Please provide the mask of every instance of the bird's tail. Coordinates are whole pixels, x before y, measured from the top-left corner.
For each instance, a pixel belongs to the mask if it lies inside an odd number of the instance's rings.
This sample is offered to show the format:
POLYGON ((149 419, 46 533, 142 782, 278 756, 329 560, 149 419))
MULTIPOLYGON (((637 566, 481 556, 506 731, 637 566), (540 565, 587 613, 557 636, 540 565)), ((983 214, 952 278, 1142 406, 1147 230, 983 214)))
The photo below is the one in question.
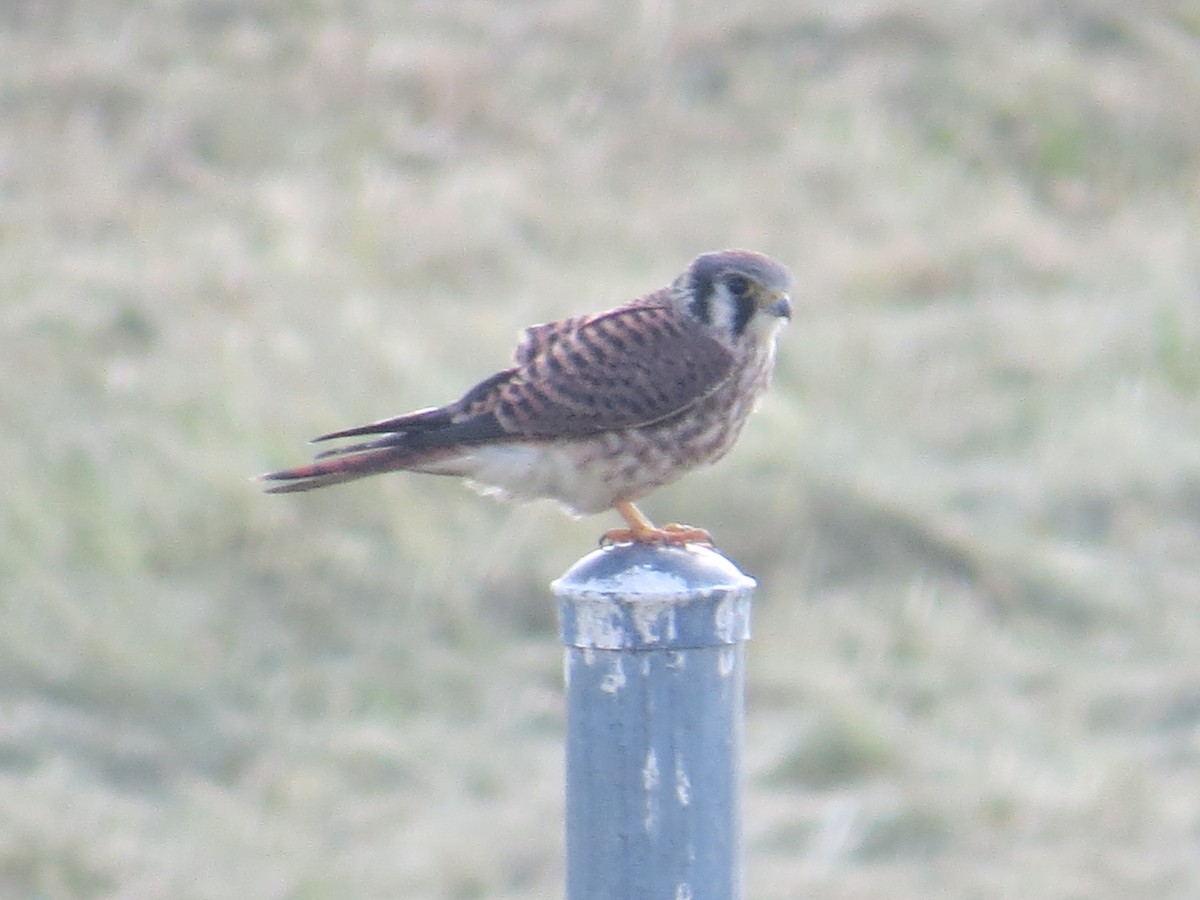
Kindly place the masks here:
MULTIPOLYGON (((466 470, 446 466, 446 462, 455 458, 455 449, 464 439, 475 440, 492 435, 491 431, 479 432, 478 423, 454 424, 447 408, 429 408, 398 417, 323 435, 312 440, 318 442, 350 437, 383 435, 367 441, 339 446, 319 453, 312 464, 260 475, 260 481, 282 482, 267 489, 268 493, 300 492, 354 480, 376 474, 399 470, 427 471, 433 474, 467 474, 466 470)), ((490 420, 483 425, 492 427, 490 420)))
POLYGON ((304 491, 354 480, 376 474, 407 468, 413 461, 413 454, 403 448, 387 447, 379 449, 368 450, 334 458, 321 459, 309 465, 269 473, 259 476, 260 480, 283 483, 267 488, 267 493, 283 493, 304 491))

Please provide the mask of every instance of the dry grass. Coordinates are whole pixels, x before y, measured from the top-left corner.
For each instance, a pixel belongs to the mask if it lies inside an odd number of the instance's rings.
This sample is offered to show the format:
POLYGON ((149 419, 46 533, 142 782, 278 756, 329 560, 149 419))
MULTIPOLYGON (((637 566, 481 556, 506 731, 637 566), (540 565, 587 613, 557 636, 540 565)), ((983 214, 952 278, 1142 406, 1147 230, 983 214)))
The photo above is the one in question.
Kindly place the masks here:
POLYGON ((546 587, 610 522, 566 522, 548 507, 502 509, 436 479, 400 478, 297 498, 261 497, 245 475, 302 458, 304 436, 449 397, 503 362, 519 325, 620 301, 667 278, 699 250, 747 244, 789 261, 801 280, 776 390, 730 461, 652 499, 649 511, 703 523, 762 585, 751 654, 748 822, 750 897, 1193 897, 1200 889, 1200 662, 1200 9, 1193 3, 745 3, 239 3, 60 2, 11 4, 0 16, 0 208, 5 252, 0 259, 0 461, 9 475, 0 512, 0 895, 37 898, 516 898, 556 896, 561 879, 559 651, 546 587))

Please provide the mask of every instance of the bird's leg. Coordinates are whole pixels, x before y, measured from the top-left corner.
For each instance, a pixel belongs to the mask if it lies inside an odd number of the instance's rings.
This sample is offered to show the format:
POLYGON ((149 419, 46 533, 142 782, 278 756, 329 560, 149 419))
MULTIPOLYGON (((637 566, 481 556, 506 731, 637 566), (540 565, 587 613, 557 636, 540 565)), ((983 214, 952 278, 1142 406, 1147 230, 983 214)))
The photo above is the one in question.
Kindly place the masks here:
POLYGON ((610 530, 601 537, 601 545, 620 543, 670 544, 681 545, 688 543, 700 543, 712 545, 711 535, 703 529, 681 524, 670 524, 658 529, 631 501, 620 501, 613 506, 627 524, 628 528, 610 530))

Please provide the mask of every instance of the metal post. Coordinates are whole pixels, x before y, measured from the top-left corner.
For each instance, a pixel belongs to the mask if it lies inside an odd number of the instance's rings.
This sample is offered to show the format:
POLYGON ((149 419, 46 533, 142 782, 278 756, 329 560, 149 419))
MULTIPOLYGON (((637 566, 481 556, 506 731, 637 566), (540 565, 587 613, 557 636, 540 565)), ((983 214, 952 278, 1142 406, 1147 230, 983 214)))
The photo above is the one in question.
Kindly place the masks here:
POLYGON ((691 545, 684 548, 621 544, 590 553, 554 583, 564 644, 567 703, 566 794, 567 900, 739 900, 742 896, 740 769, 744 699, 744 641, 749 637, 751 600, 756 583, 714 550, 691 545))

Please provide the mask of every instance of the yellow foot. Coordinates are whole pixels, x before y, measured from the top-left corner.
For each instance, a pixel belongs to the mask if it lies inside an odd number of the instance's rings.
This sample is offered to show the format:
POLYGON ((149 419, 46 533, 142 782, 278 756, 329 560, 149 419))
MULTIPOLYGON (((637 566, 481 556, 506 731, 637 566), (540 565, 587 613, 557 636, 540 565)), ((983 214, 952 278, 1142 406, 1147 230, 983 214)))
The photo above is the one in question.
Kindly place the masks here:
POLYGON ((688 543, 700 543, 712 546, 713 542, 710 534, 703 529, 691 526, 678 524, 671 524, 658 528, 629 501, 615 503, 614 507, 629 527, 607 531, 601 538, 600 545, 605 546, 618 543, 638 543, 656 545, 676 545, 681 546, 688 543))
POLYGON ((675 545, 680 546, 690 543, 698 543, 712 546, 713 542, 710 533, 703 529, 681 524, 669 524, 661 528, 653 527, 642 529, 625 528, 608 530, 600 539, 600 546, 606 546, 619 543, 638 543, 654 545, 675 545))

